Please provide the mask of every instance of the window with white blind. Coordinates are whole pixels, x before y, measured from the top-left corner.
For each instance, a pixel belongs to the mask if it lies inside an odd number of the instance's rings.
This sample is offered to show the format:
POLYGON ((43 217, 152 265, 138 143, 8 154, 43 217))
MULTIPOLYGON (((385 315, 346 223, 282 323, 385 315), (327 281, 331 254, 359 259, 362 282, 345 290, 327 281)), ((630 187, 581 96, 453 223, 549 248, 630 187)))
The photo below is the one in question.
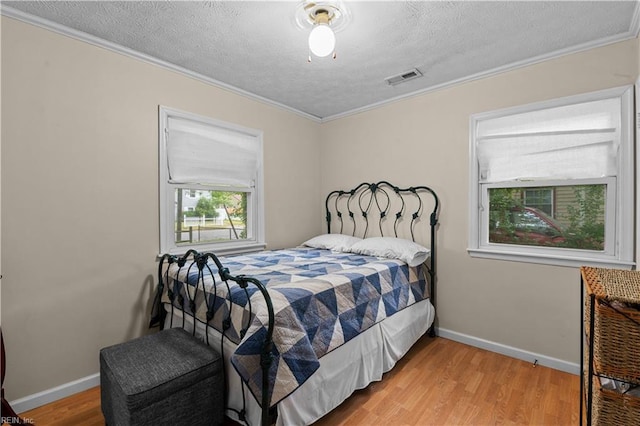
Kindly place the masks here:
POLYGON ((563 265, 580 265, 585 264, 624 268, 634 265, 634 208, 633 87, 623 87, 523 106, 473 115, 470 119, 470 217, 469 252, 472 256, 563 265))
POLYGON ((211 250, 219 254, 226 254, 264 249, 262 163, 262 132, 161 106, 159 110, 159 176, 160 198, 160 253, 182 253, 191 248, 201 251, 211 250))

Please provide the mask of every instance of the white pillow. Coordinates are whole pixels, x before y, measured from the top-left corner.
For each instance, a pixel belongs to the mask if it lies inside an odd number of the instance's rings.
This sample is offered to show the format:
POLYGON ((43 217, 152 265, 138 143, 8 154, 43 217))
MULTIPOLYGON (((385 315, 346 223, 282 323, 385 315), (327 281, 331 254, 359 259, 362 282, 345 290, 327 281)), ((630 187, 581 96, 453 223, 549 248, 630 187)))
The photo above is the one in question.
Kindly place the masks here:
POLYGON ((357 237, 340 234, 323 234, 310 239, 304 242, 303 245, 315 248, 324 249, 328 249, 334 251, 345 252, 349 252, 349 248, 355 243, 362 241, 362 239, 357 237))
POLYGON ((427 260, 430 254, 430 250, 414 242, 404 239, 389 237, 371 237, 360 241, 352 245, 349 251, 354 253, 378 257, 397 259, 405 261, 410 266, 415 267, 427 260))

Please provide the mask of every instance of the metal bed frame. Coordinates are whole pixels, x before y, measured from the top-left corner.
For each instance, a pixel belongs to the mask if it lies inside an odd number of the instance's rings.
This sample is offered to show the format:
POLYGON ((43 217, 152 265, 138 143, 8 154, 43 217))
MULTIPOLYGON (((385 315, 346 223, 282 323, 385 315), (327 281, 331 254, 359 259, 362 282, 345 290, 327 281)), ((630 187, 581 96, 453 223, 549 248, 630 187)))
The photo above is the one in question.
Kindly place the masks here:
MULTIPOLYGON (((363 183, 350 190, 338 190, 330 192, 325 201, 327 232, 332 234, 332 219, 334 214, 341 234, 350 229, 353 236, 368 237, 371 230, 370 223, 377 221, 378 236, 385 236, 386 225, 392 226, 393 237, 399 237, 398 229, 405 218, 410 217, 408 228, 411 239, 415 241, 416 228, 427 204, 425 196, 433 198, 429 224, 430 228, 430 260, 427 266, 431 303, 435 308, 436 254, 436 230, 440 205, 437 195, 431 188, 424 186, 416 186, 401 188, 385 181, 374 183, 363 183), (390 216, 393 222, 389 223, 390 216)), ((217 287, 216 272, 230 296, 229 281, 235 282, 244 292, 248 302, 249 315, 240 332, 242 338, 249 327, 253 315, 248 289, 250 285, 256 287, 265 300, 268 316, 268 326, 260 358, 260 363, 262 372, 261 425, 266 426, 272 424, 277 416, 277 404, 269 408, 269 379, 268 372, 272 363, 274 316, 273 305, 266 286, 254 278, 242 275, 233 276, 214 253, 200 253, 195 250, 189 250, 182 256, 164 254, 160 260, 158 270, 158 283, 150 327, 159 326, 163 329, 166 312, 162 306, 161 298, 165 287, 173 310, 177 302, 184 314, 187 307, 192 314, 196 310, 195 299, 199 291, 205 292, 204 280, 205 274, 211 277, 217 287), (186 268, 187 273, 197 270, 197 281, 192 294, 188 291, 174 295, 171 285, 172 281, 165 266, 177 263, 178 269, 186 268)), ((205 298, 207 309, 205 338, 208 344, 208 332, 209 322, 213 319, 217 296, 214 293, 213 302, 205 298)), ((221 354, 226 333, 231 325, 232 302, 228 301, 230 308, 227 316, 222 323, 222 337, 220 346, 221 354)), ((235 410, 240 420, 245 421, 245 408, 239 411, 235 410)), ((434 324, 428 330, 429 336, 435 336, 434 324)), ((195 337, 195 322, 193 332, 195 337)))

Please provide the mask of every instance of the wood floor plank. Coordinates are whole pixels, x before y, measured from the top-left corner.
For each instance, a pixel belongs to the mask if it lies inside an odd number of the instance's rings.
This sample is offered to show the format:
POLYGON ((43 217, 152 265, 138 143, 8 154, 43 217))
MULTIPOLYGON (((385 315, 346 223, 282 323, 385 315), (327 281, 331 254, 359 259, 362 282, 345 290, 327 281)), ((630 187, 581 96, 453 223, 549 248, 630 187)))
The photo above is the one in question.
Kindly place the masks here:
MULTIPOLYGON (((355 393, 336 409, 317 422, 314 426, 354 426, 387 425, 398 426, 461 425, 577 425, 579 421, 579 377, 574 375, 532 364, 442 338, 425 338, 419 341, 391 372, 385 374, 383 380, 355 393)), ((21 414, 38 426, 104 426, 104 421, 100 408, 100 391, 97 387, 21 414)))

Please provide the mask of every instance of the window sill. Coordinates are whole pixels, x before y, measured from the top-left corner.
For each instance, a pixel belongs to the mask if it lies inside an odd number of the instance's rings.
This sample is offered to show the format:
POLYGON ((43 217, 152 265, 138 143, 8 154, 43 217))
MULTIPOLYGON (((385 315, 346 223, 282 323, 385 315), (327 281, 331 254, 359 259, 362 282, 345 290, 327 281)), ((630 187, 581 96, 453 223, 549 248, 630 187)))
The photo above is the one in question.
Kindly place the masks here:
POLYGON ((553 254, 527 253, 512 251, 507 251, 485 248, 468 248, 467 251, 471 257, 499 260, 551 265, 569 267, 592 266, 597 267, 623 269, 632 269, 635 264, 633 261, 624 261, 616 259, 600 257, 599 258, 584 256, 585 257, 553 254))
MULTIPOLYGON (((206 253, 208 252, 213 253, 217 256, 226 256, 260 251, 266 249, 266 244, 259 242, 251 242, 247 243, 241 244, 236 243, 209 245, 204 244, 200 245, 195 245, 176 247, 168 250, 168 253, 172 255, 181 255, 192 248, 200 253, 206 253)), ((158 256, 161 257, 163 253, 158 256)))

